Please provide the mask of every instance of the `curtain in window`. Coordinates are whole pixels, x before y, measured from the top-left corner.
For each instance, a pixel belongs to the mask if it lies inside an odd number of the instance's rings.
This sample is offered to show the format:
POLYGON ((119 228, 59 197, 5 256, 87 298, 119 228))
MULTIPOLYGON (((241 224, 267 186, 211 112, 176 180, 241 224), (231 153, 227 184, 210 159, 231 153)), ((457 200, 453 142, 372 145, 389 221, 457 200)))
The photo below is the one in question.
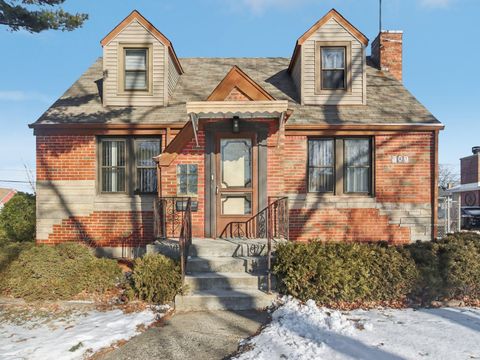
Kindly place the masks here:
POLYGON ((103 140, 102 143, 102 192, 125 192, 125 181, 126 173, 125 171, 126 145, 125 141, 103 140))
POLYGON ((147 49, 125 49, 125 89, 146 89, 147 85, 147 49))
POLYGON ((322 47, 321 51, 322 71, 322 89, 341 89, 345 88, 345 48, 322 47))
POLYGON ((156 164, 152 158, 160 154, 160 140, 145 140, 135 140, 136 148, 136 153, 135 153, 137 172, 137 191, 143 193, 152 193, 157 191, 157 171, 156 164))
POLYGON ((310 192, 332 192, 334 188, 334 139, 313 139, 309 141, 309 179, 308 184, 310 192))
POLYGON ((350 193, 366 193, 370 192, 370 166, 371 168, 370 159, 370 141, 367 139, 346 139, 344 143, 345 145, 345 155, 346 177, 346 191, 350 193))

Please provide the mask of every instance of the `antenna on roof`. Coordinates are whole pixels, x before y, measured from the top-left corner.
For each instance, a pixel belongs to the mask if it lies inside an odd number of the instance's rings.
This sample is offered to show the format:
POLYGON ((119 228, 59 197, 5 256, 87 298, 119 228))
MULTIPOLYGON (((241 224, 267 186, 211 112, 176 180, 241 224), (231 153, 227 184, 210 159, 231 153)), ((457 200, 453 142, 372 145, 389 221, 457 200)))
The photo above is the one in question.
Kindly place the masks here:
POLYGON ((379 0, 379 33, 381 33, 382 29, 382 0, 379 0))

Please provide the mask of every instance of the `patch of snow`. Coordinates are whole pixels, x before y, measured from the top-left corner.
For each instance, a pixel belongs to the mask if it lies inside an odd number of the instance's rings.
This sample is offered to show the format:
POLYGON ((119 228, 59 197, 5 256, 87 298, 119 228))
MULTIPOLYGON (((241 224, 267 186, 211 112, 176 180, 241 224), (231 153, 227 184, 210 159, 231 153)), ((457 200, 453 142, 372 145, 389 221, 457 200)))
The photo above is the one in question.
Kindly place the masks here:
POLYGON ((121 340, 127 340, 141 332, 138 327, 151 325, 157 318, 157 314, 150 308, 141 312, 127 314, 118 309, 104 312, 92 311, 81 314, 75 314, 68 317, 44 323, 32 320, 21 325, 10 323, 0 323, 0 358, 5 360, 22 359, 83 359, 85 354, 93 353, 103 348, 111 346, 121 340))
POLYGON ((459 359, 480 359, 480 309, 472 308, 407 309, 399 310, 395 309, 359 310, 344 312, 318 307, 310 300, 303 304, 289 296, 282 300, 282 305, 272 313, 272 323, 265 327, 259 335, 241 342, 248 350, 236 358, 237 360, 314 359, 320 360, 361 359, 375 360, 426 359, 444 360, 459 359))

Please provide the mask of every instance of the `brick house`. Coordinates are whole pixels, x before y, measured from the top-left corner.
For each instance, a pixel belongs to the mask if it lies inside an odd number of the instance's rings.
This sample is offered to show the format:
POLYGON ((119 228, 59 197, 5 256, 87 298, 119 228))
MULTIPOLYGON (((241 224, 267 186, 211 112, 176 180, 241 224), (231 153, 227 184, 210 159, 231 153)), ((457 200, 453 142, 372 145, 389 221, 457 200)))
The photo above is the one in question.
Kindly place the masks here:
POLYGON ((298 39, 291 58, 178 58, 171 42, 138 12, 134 11, 102 40, 103 55, 32 125, 37 144, 37 242, 50 244, 68 241, 90 241, 110 255, 130 254, 155 240, 156 199, 168 199, 180 214, 186 197, 192 198, 193 236, 200 238, 226 237, 232 223, 247 222, 277 198, 288 197, 289 235, 291 240, 380 241, 399 243, 432 239, 435 235, 438 157, 438 133, 444 126, 404 88, 402 81, 402 31, 382 31, 372 43, 371 57, 366 55, 369 40, 335 10, 331 10, 298 39))

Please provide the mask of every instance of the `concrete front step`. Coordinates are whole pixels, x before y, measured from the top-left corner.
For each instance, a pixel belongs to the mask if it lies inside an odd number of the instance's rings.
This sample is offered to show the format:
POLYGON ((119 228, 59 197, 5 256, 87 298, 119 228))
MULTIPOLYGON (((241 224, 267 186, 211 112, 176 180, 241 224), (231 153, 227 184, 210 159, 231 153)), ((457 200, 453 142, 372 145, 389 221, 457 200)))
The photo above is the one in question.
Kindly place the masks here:
MULTIPOLYGON (((244 272, 234 273, 220 273, 214 272, 208 273, 202 272, 200 273, 191 273, 185 276, 185 284, 187 287, 187 291, 193 292, 200 290, 237 290, 241 289, 262 290, 267 290, 267 273, 257 274, 249 274, 244 272)), ((272 278, 272 288, 274 288, 275 282, 273 275, 272 278)))
POLYGON ((276 298, 278 294, 268 294, 259 290, 242 289, 240 290, 212 290, 196 291, 187 295, 177 295, 175 299, 175 310, 178 312, 194 311, 217 310, 240 310, 263 309, 271 305, 276 298))
POLYGON ((267 257, 214 257, 208 256, 210 257, 193 257, 187 260, 187 273, 194 272, 218 272, 222 273, 231 272, 245 272, 249 273, 257 271, 267 271, 267 257))

